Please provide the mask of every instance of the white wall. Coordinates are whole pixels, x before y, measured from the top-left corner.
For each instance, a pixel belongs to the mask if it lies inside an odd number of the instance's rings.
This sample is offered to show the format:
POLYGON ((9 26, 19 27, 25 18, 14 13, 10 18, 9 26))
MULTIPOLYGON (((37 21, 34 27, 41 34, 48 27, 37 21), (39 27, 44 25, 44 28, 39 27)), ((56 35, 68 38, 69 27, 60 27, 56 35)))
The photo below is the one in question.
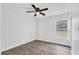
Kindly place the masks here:
POLYGON ((76 54, 74 55, 78 54, 79 56, 79 29, 78 31, 79 23, 79 17, 75 17, 77 18, 73 18, 72 25, 73 30, 72 31, 72 54, 76 54))
POLYGON ((79 3, 75 3, 73 4, 69 4, 69 7, 72 13, 72 54, 76 55, 77 53, 79 56, 79 32, 78 28, 79 24, 79 3))
MULTIPOLYGON (((33 17, 31 17, 27 14, 26 14, 24 9, 22 13, 21 10, 22 9, 17 9, 15 6, 19 5, 17 4, 2 4, 2 48, 1 46, 2 51, 5 51, 6 50, 17 46, 28 42, 34 40, 35 36, 35 21, 31 18, 33 17)), ((21 5, 23 4, 18 4, 21 5)))
POLYGON ((45 17, 47 18, 39 19, 39 37, 41 41, 41 39, 47 41, 51 41, 52 43, 53 39, 55 39, 55 34, 54 36, 55 32, 55 22, 53 18, 54 17, 45 17))
POLYGON ((72 54, 78 54, 79 56, 79 29, 78 31, 79 23, 79 18, 73 18, 72 27, 73 25, 72 29, 73 27, 72 34, 72 54))
MULTIPOLYGON (((56 38, 56 21, 62 20, 66 19, 64 20, 70 20, 69 16, 67 15, 69 15, 67 11, 67 13, 63 13, 58 15, 51 16, 44 18, 39 19, 39 37, 40 39, 39 40, 49 41, 49 42, 61 44, 67 45, 71 46, 71 42, 69 41, 71 41, 69 35, 68 38, 62 38, 64 39, 60 38, 56 38)), ((69 31, 70 31, 70 30, 69 29, 69 31)), ((70 33, 69 32, 69 34, 70 34, 70 33)))
POLYGON ((1 28, 1 3, 0 6, 0 55, 1 53, 1 33, 2 35, 1 28))

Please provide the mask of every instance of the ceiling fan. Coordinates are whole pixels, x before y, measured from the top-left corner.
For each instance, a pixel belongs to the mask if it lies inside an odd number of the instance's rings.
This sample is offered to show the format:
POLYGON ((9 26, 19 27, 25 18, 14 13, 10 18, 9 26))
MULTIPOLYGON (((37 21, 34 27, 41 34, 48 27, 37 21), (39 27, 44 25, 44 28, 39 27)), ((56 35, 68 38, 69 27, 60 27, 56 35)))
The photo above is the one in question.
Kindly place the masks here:
POLYGON ((38 16, 36 15, 40 14, 42 15, 45 16, 45 14, 41 12, 44 11, 48 10, 48 8, 41 9, 37 7, 33 4, 30 5, 34 8, 34 11, 26 11, 27 13, 34 12, 35 13, 34 16, 38 16))

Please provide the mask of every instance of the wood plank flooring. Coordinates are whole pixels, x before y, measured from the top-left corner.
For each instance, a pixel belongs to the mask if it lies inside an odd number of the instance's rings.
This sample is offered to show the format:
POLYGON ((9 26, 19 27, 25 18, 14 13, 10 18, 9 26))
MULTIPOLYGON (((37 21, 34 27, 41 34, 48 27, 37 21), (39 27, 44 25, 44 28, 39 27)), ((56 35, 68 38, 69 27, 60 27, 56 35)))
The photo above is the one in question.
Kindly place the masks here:
POLYGON ((42 41, 38 40, 35 40, 33 41, 20 46, 14 48, 6 51, 2 52, 2 55, 71 55, 71 47, 66 46, 58 44, 47 42, 42 41))

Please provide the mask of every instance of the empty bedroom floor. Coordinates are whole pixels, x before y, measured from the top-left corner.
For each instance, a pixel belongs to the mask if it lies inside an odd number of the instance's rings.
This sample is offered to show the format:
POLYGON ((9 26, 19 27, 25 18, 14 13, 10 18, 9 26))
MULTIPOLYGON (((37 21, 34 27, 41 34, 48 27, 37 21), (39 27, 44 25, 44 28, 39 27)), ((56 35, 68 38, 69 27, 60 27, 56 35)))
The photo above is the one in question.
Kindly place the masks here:
POLYGON ((6 51, 2 52, 2 55, 71 55, 71 47, 58 44, 48 42, 37 40, 35 40, 33 41, 20 46, 14 48, 6 51))

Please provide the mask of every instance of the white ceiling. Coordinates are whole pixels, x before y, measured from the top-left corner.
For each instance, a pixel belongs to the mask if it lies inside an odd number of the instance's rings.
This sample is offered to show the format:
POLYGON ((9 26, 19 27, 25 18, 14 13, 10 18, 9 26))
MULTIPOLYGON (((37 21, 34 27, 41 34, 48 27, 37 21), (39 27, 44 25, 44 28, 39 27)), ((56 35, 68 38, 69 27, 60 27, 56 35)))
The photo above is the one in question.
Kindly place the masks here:
MULTIPOLYGON (((40 17, 40 18, 49 16, 54 15, 60 14, 66 12, 71 12, 76 15, 73 16, 77 15, 75 16, 78 16, 79 15, 78 11, 79 13, 79 4, 75 4, 61 3, 35 3, 36 6, 40 8, 48 8, 48 11, 44 11, 42 12, 46 14, 46 16, 39 15, 36 17, 40 17)), ((32 10, 34 9, 32 8, 30 3, 15 3, 17 4, 13 3, 8 3, 10 4, 5 4, 3 5, 7 5, 5 6, 12 10, 16 10, 18 12, 22 14, 29 15, 30 17, 34 17, 33 16, 30 12, 29 14, 25 13, 25 11, 32 10)), ((33 2, 33 4, 34 4, 34 3, 33 2)))

